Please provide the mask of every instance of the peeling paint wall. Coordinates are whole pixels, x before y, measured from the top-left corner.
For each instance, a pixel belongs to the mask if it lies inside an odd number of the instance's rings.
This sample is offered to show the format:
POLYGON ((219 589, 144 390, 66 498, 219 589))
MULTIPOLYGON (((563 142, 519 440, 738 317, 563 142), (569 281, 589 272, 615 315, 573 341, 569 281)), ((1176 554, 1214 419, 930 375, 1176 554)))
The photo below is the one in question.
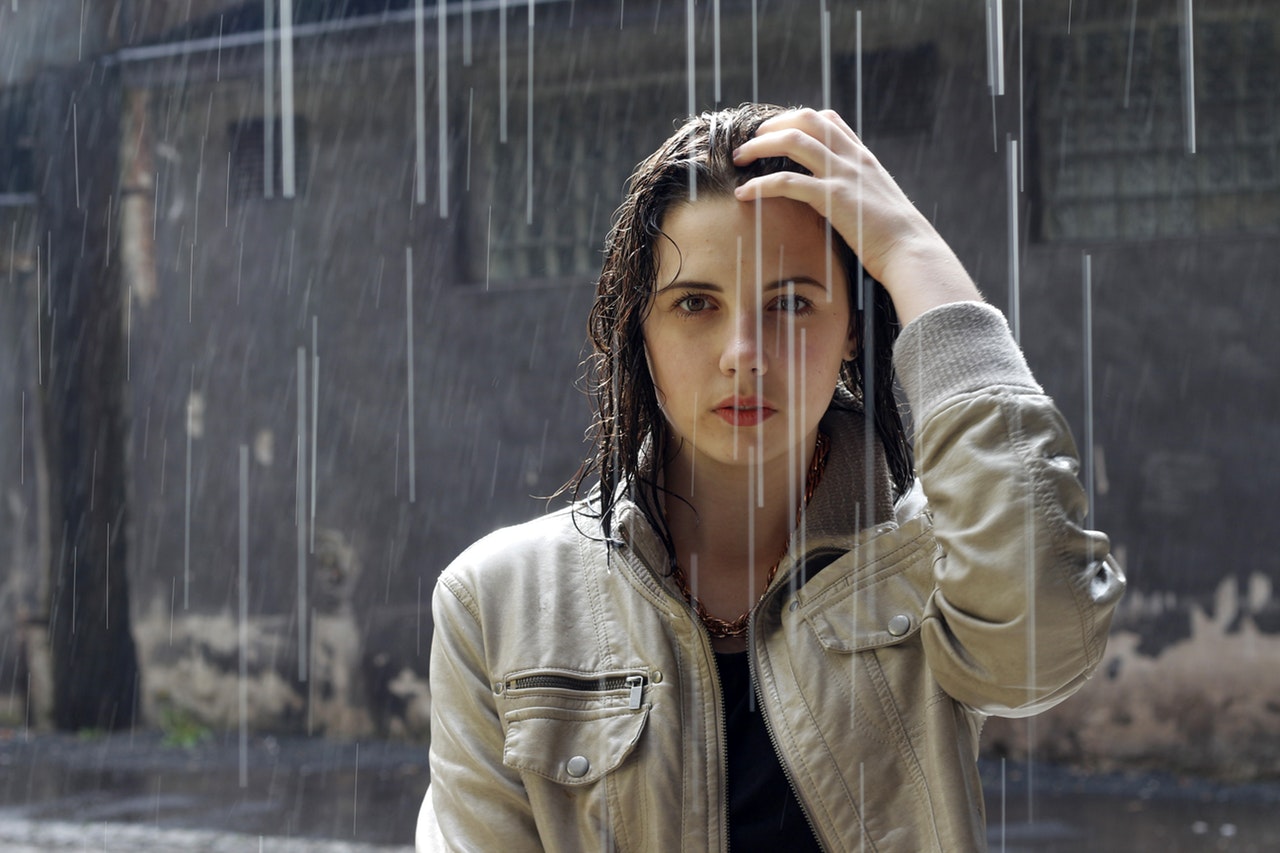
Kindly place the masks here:
POLYGON ((1167 645, 1154 654, 1141 651, 1144 636, 1123 627, 1127 614, 1150 606, 1140 593, 1128 599, 1099 672, 1075 697, 1031 722, 992 720, 983 734, 988 746, 997 751, 1108 768, 1153 768, 1241 779, 1275 777, 1280 767, 1280 634, 1260 632, 1254 615, 1274 611, 1278 603, 1272 599, 1269 579, 1255 574, 1243 595, 1232 578, 1220 582, 1212 611, 1192 605, 1190 636, 1167 645))

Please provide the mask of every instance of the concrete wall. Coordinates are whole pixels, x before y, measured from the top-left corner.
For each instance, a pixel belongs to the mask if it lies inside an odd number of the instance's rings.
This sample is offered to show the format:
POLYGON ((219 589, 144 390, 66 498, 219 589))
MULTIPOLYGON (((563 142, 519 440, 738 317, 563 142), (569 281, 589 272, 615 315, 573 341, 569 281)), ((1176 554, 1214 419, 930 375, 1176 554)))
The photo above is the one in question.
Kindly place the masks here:
MULTIPOLYGON (((153 238, 133 227, 142 258, 131 307, 130 390, 134 404, 132 590, 148 712, 176 706, 218 725, 235 725, 240 651, 247 653, 251 723, 260 728, 426 737, 429 598, 436 573, 464 546, 493 527, 535 515, 581 460, 588 405, 576 388, 591 276, 479 281, 478 228, 524 206, 527 9, 509 9, 506 53, 509 142, 499 143, 502 56, 496 12, 474 12, 468 65, 460 14, 448 20, 449 198, 445 217, 438 211, 435 20, 425 23, 426 204, 417 203, 412 21, 296 41, 296 111, 307 120, 300 198, 236 200, 228 185, 229 125, 264 114, 261 48, 254 46, 128 62, 126 84, 145 110, 154 202, 153 238), (239 447, 249 448, 249 620, 239 632, 239 447), (302 560, 298 560, 298 350, 305 362, 302 560)), ((1274 220, 1257 232, 1147 240, 1042 241, 1032 224, 1044 207, 1034 180, 1020 196, 1020 336, 1034 370, 1085 441, 1082 256, 1091 257, 1095 523, 1110 534, 1131 580, 1102 672, 1079 696, 1032 724, 991 722, 988 747, 1087 763, 1147 764, 1237 775, 1273 773, 1280 743, 1278 568, 1262 538, 1276 477, 1275 342, 1263 327, 1278 306, 1268 276, 1280 260, 1274 220)), ((865 138, 955 248, 993 303, 1009 307, 1007 135, 1022 139, 1031 175, 1045 147, 1034 132, 1040 79, 1020 80, 1017 10, 1006 3, 1006 95, 990 96, 981 5, 917 1, 863 10, 865 138)), ((536 102, 565 110, 604 90, 620 108, 605 128, 639 156, 658 144, 687 105, 683 4, 539 4, 533 42, 536 102)), ((760 3, 757 97, 784 103, 822 103, 821 20, 806 5, 760 3)), ((11 599, 38 611, 33 447, 25 446, 26 480, 13 486, 18 457, 3 460, 7 492, 20 498, 6 529, 11 599)), ((750 3, 721 4, 721 104, 753 97, 750 3)), ((1026 49, 1047 33, 1128 26, 1129 3, 1063 3, 1026 9, 1026 49)), ((856 16, 842 5, 831 13, 832 103, 853 117, 856 16)), ((711 4, 697 6, 698 107, 716 102, 711 4)), ((537 227, 550 234, 572 212, 537 183, 559 171, 534 169, 537 227)), ((20 396, 32 364, 30 342, 5 354, 5 394, 20 396)), ((1240 2, 1213 10, 1280 27, 1274 7, 1240 2)), ((535 162, 557 162, 541 145, 571 145, 576 125, 560 122, 554 139, 535 134, 535 162)), ((625 171, 600 177, 596 202, 605 215, 620 196, 625 171)), ((1178 4, 1142 4, 1140 20, 1177 20, 1178 4)))

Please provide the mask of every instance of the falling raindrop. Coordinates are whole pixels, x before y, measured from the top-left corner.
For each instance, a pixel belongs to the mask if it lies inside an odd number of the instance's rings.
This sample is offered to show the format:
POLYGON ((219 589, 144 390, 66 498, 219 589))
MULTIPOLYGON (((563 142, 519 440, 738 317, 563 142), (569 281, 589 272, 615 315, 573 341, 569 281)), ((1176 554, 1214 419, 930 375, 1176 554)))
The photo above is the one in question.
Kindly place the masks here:
MULTIPOLYGON (((1025 119, 1026 94, 1025 79, 1025 59, 1024 52, 1025 42, 1024 9, 1023 0, 1018 1, 1018 27, 1019 73, 1018 108, 1019 121, 1018 140, 1026 140, 1025 119)), ((1025 180, 1025 145, 1020 145, 1018 158, 1018 191, 1023 193, 1025 180)))
POLYGON ((1123 100, 1123 105, 1126 111, 1129 107, 1133 65, 1134 50, 1137 26, 1137 0, 1132 0, 1130 14, 1128 42, 1126 59, 1123 100))
POLYGON ((413 258, 412 247, 406 247, 406 313, 407 357, 408 437, 409 493, 410 504, 416 502, 416 455, 415 451, 414 360, 413 311, 413 258))
POLYGON ((534 174, 536 166, 533 153, 534 135, 534 49, 535 11, 534 0, 527 0, 527 64, 526 79, 527 97, 526 120, 526 223, 531 225, 533 221, 534 189, 534 174))
POLYGON ((1018 179, 1019 149, 1018 141, 1006 135, 1007 153, 1008 256, 1009 318, 1015 341, 1021 342, 1021 309, 1019 243, 1020 237, 1018 179))
POLYGON ((437 38, 438 80, 437 84, 438 98, 438 152, 439 214, 442 219, 448 217, 448 187, 449 177, 447 89, 447 37, 445 0, 437 0, 437 38))
POLYGON ((307 581, 306 570, 307 560, 306 486, 307 454, 306 450, 307 394, 307 360, 305 347, 299 346, 296 351, 297 411, 296 428, 296 475, 295 479, 296 499, 295 523, 296 529, 297 577, 298 681, 308 682, 307 605, 307 581))
POLYGON ((315 545, 317 442, 319 411, 319 366, 317 316, 313 315, 312 320, 312 368, 310 459, 310 552, 314 555, 315 545))
POLYGON ((1087 505, 1085 525, 1091 527, 1096 524, 1094 517, 1094 436, 1093 413, 1093 312, 1091 254, 1085 253, 1082 259, 1083 322, 1083 357, 1085 412, 1084 417, 1084 474, 1087 505))
POLYGON ((499 14, 499 142, 505 144, 508 140, 508 104, 507 81, 508 77, 507 14, 506 7, 508 0, 499 0, 498 4, 499 14))
POLYGON ((713 0, 713 26, 714 102, 718 108, 722 102, 722 70, 721 47, 721 8, 720 0, 713 0))
POLYGON ((1182 21, 1181 56, 1183 68, 1183 83, 1186 131, 1186 149, 1189 154, 1196 154, 1195 66, 1194 54, 1193 7, 1193 0, 1182 0, 1182 21))
POLYGON ((72 135, 74 162, 74 183, 76 198, 76 207, 78 210, 81 206, 80 194, 79 192, 80 186, 79 161, 78 151, 79 147, 79 140, 77 110, 77 104, 73 98, 71 105, 72 111, 72 135))
POLYGON ((189 391, 187 402, 186 433, 186 463, 184 525, 184 558, 183 611, 189 610, 190 605, 191 551, 192 473, 192 445, 194 434, 194 411, 196 407, 194 385, 194 365, 191 365, 189 391))
POLYGON ((992 96, 1003 96, 1005 91, 1004 49, 1003 40, 1003 0, 986 0, 986 7, 988 64, 988 83, 992 96))
POLYGON ((356 832, 358 808, 359 751, 360 745, 358 741, 355 745, 355 758, 353 771, 352 814, 352 838, 356 837, 356 832))
MULTIPOLYGON (((824 8, 820 11, 821 63, 822 87, 822 99, 821 103, 824 110, 832 108, 831 91, 831 28, 830 9, 824 8)), ((827 144, 830 145, 830 140, 826 139, 827 144)), ((831 204, 828 199, 828 210, 831 204)))
POLYGON ((245 789, 248 785, 248 602, 249 598, 248 579, 249 552, 248 545, 249 506, 248 501, 248 446, 242 443, 239 447, 239 542, 238 627, 238 661, 239 667, 238 690, 239 744, 239 786, 245 789))
POLYGON ((295 126, 294 99, 293 26, 293 0, 280 0, 280 69, 282 176, 282 197, 292 199, 296 194, 295 126))
POLYGON ((752 93, 751 98, 752 102, 759 102, 759 32, 758 9, 758 0, 752 0, 751 9, 751 43, 752 65, 752 93))
POLYGON ((472 28, 472 13, 471 0, 463 0, 463 63, 465 67, 471 67, 473 59, 472 28))
POLYGON ((415 202, 419 205, 426 204, 426 172, 427 168, 426 151, 425 86, 425 65, 424 0, 414 0, 415 108, 415 146, 416 156, 415 179, 415 202))
POLYGON ((275 40, 274 11, 276 0, 263 0, 264 15, 263 44, 264 59, 263 64, 263 163, 263 196, 267 199, 274 198, 275 152, 275 40))

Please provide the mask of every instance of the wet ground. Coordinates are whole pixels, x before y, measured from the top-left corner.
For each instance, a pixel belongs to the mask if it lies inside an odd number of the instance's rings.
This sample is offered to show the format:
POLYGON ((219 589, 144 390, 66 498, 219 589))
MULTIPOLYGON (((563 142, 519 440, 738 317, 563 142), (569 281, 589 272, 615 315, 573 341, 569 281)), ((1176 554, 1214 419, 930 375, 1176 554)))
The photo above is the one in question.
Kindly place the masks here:
POLYGON ((1086 774, 1044 764, 1027 765, 985 761, 982 766, 991 850, 1012 853, 1195 853, 1202 851, 1234 851, 1238 853, 1277 853, 1280 849, 1280 779, 1265 783, 1231 785, 1197 778, 1147 773, 1113 774, 1086 774))
MULTIPOLYGON (((425 747, 386 742, 344 743, 293 737, 252 737, 242 755, 237 734, 186 745, 168 744, 158 732, 82 737, 0 730, 0 852, 13 853, 42 850, 199 851, 362 851, 408 848, 428 773, 425 747)), ((992 851, 1058 853, 1225 851, 1280 851, 1280 782, 1235 786, 1194 779, 1148 774, 1087 775, 1049 766, 994 762, 983 763, 992 851)))
MULTIPOLYGON (((242 762, 238 734, 190 745, 168 745, 161 733, 139 733, 92 737, 44 734, 27 738, 21 733, 0 734, 0 852, 33 833, 32 824, 122 824, 159 831, 156 837, 177 845, 184 837, 179 830, 205 830, 240 833, 253 838, 340 841, 371 845, 411 846, 413 826, 427 781, 427 750, 423 747, 388 742, 346 743, 294 737, 251 737, 242 762)), ((236 849, 213 846, 209 838, 195 836, 192 845, 168 849, 236 849)), ((141 849, 141 835, 130 843, 89 849, 141 849)), ((279 844, 262 844, 262 850, 285 849, 279 844)), ((258 843, 240 849, 260 850, 258 843)), ((316 849, 315 843, 295 849, 316 849)))

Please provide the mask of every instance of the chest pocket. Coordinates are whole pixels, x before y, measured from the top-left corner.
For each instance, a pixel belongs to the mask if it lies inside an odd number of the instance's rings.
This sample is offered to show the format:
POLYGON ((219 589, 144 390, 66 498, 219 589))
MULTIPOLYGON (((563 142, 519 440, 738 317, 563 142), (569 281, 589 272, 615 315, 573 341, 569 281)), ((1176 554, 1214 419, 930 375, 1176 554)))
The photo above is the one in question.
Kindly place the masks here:
POLYGON ((850 552, 835 562, 853 561, 855 565, 843 571, 833 571, 835 564, 823 574, 839 580, 824 588, 812 589, 802 588, 803 617, 822 646, 828 651, 854 653, 899 644, 914 638, 919 632, 926 605, 934 587, 932 571, 936 547, 930 528, 922 522, 903 527, 889 535, 876 538, 860 549, 863 553, 850 552))
POLYGON ((516 706, 503 713, 506 730, 503 757, 504 765, 521 772, 530 773, 561 785, 574 786, 587 785, 618 769, 633 751, 647 723, 650 707, 644 692, 650 687, 650 676, 642 670, 593 674, 545 669, 514 674, 502 683, 506 702, 516 706))

